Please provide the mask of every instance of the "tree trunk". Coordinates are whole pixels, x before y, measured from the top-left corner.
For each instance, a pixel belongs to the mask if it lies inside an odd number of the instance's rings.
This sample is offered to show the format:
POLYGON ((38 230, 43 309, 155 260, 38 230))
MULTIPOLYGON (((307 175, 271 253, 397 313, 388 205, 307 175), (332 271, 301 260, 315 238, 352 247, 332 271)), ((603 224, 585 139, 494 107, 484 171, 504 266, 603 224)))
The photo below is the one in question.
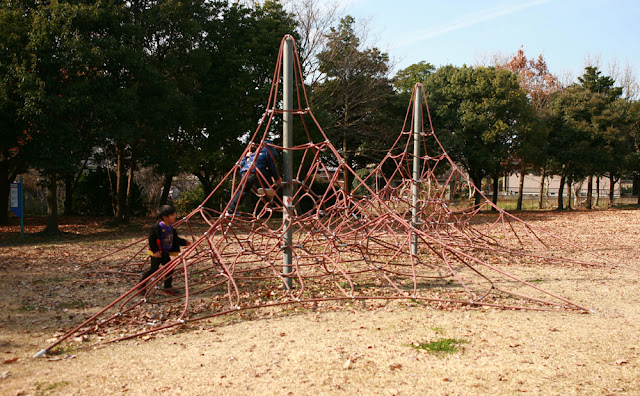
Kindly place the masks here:
MULTIPOLYGON (((345 164, 350 165, 349 157, 348 152, 348 148, 347 137, 346 132, 343 136, 343 155, 345 163, 345 164)), ((343 191, 344 189, 346 195, 348 195, 350 190, 350 174, 347 170, 346 166, 343 175, 344 184, 343 191)))
POLYGON ((115 216, 117 222, 124 222, 125 218, 126 196, 126 191, 124 185, 124 146, 120 143, 116 143, 116 211, 115 216))
MULTIPOLYGON (((205 175, 198 173, 199 174, 195 174, 195 175, 201 183, 203 187, 205 197, 208 197, 211 192, 212 192, 213 188, 213 184, 209 178, 205 173, 205 175)), ((231 197, 229 197, 229 200, 231 200, 231 197)))
POLYGON ((493 206, 491 210, 493 211, 497 211, 498 194, 499 190, 499 183, 498 185, 499 179, 499 175, 495 175, 492 177, 493 181, 493 186, 492 190, 493 195, 492 197, 492 201, 495 206, 493 206))
POLYGON ((599 204, 600 192, 600 179, 599 175, 596 179, 596 200, 595 205, 597 208, 599 204))
POLYGON ((129 172, 128 176, 127 185, 126 196, 125 213, 124 222, 129 225, 131 214, 132 199, 133 179, 135 168, 135 157, 133 152, 132 152, 130 160, 129 172))
POLYGON ((9 205, 10 183, 14 180, 9 178, 9 171, 7 163, 5 161, 1 161, 0 164, 0 225, 7 225, 9 221, 8 210, 9 205))
POLYGON ((523 198, 523 194, 525 175, 526 168, 524 164, 522 164, 522 168, 521 169, 519 186, 517 204, 516 210, 522 210, 523 198))
POLYGON ((567 207, 568 210, 572 209, 571 203, 572 195, 572 188, 571 188, 573 183, 572 179, 569 177, 567 177, 567 182, 566 180, 568 192, 567 207))
POLYGON ((612 174, 610 174, 610 189, 609 193, 610 205, 608 206, 612 207, 614 203, 614 191, 616 180, 614 175, 612 174))
POLYGON ((51 173, 46 176, 47 190, 46 196, 47 200, 47 224, 45 229, 45 233, 54 234, 59 233, 58 222, 57 197, 57 176, 55 173, 51 173))
POLYGON ((167 204, 169 194, 172 183, 173 175, 171 174, 165 174, 164 177, 163 188, 162 193, 160 199, 159 206, 161 206, 167 204))
POLYGON ((558 193, 558 201, 557 210, 564 210, 564 200, 563 196, 564 192, 564 186, 566 179, 564 172, 562 172, 558 193))
POLYGON ((482 201, 481 188, 481 184, 483 176, 478 174, 474 175, 469 174, 471 175, 470 176, 475 188, 474 200, 474 204, 475 206, 479 205, 482 201))
POLYGON ((592 209, 592 204, 593 184, 593 176, 589 174, 588 178, 587 187, 587 193, 586 208, 588 209, 592 209))
POLYGON ((543 209, 544 199, 544 190, 546 174, 546 164, 542 169, 542 175, 540 185, 538 208, 539 209, 543 209))

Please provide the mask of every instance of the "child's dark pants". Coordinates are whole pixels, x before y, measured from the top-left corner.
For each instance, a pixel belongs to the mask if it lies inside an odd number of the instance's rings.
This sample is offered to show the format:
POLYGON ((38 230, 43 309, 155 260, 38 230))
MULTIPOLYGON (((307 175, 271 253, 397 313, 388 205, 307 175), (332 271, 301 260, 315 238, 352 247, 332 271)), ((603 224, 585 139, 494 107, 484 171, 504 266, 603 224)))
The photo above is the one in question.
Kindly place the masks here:
MULTIPOLYGON (((163 266, 168 263, 171 259, 168 253, 163 252, 161 257, 151 257, 151 266, 149 270, 142 275, 141 282, 153 274, 158 270, 161 265, 163 266)), ((172 289, 172 280, 173 270, 164 278, 164 289, 172 289)))

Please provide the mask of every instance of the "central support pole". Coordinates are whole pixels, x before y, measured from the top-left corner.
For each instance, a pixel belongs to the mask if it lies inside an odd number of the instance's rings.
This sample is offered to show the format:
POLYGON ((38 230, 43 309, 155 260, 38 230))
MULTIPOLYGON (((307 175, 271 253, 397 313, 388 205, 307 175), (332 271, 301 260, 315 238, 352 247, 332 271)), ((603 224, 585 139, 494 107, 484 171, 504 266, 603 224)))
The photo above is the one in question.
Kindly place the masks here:
MULTIPOLYGON (((293 187, 293 151, 288 149, 293 146, 293 116, 292 112, 293 108, 293 40, 291 36, 287 36, 284 43, 283 64, 283 111, 283 181, 284 185, 283 192, 283 224, 284 228, 283 241, 283 271, 284 275, 292 273, 292 233, 291 224, 293 187)), ((285 283, 284 288, 290 290, 292 287, 292 278, 287 277, 283 278, 285 283)))
POLYGON ((413 255, 417 255, 418 249, 418 238, 415 231, 420 226, 419 213, 419 199, 421 176, 420 145, 422 141, 422 85, 416 84, 415 89, 415 93, 413 113, 413 144, 414 142, 413 163, 412 214, 412 222, 414 230, 411 245, 411 252, 413 255))

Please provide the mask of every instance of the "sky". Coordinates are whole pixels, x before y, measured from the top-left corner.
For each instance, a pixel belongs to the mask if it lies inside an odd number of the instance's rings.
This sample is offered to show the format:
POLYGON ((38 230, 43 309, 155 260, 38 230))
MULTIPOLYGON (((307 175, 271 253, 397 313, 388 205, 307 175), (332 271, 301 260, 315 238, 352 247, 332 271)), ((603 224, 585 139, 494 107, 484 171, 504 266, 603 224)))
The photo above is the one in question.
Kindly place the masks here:
POLYGON ((637 80, 640 75, 640 2, 633 0, 514 0, 510 1, 502 0, 348 0, 344 11, 358 22, 367 21, 369 31, 375 41, 375 46, 388 53, 395 66, 392 74, 412 64, 425 61, 437 67, 451 63, 456 66, 486 64, 496 54, 506 55, 514 54, 522 46, 526 57, 531 58, 543 55, 551 72, 560 77, 563 82, 573 81, 583 73, 586 61, 595 62, 605 74, 611 74, 611 63, 616 62, 621 70, 630 64, 637 80))

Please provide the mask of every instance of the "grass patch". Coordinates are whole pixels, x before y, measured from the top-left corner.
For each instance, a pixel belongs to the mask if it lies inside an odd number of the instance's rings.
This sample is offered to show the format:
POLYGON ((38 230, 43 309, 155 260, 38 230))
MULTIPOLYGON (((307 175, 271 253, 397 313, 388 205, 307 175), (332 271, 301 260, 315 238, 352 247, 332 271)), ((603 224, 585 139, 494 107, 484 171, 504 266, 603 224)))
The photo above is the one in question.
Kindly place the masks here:
POLYGON ((42 284, 55 283, 59 283, 63 282, 67 280, 67 278, 57 277, 51 277, 53 278, 49 278, 41 279, 34 282, 37 284, 42 284))
POLYGON ((411 347, 418 350, 424 350, 436 354, 444 355, 451 354, 456 352, 460 350, 460 345, 469 342, 462 339, 446 339, 442 338, 432 342, 416 343, 411 344, 411 347))
POLYGON ((61 381, 59 382, 51 383, 51 384, 43 382, 36 382, 35 384, 37 392, 34 394, 39 395, 45 395, 51 392, 58 391, 62 388, 70 384, 70 381, 61 381))
POLYGON ((77 350, 77 345, 71 344, 61 344, 51 349, 48 353, 50 355, 68 355, 72 353, 77 350))
POLYGON ((36 307, 31 305, 25 305, 20 307, 17 309, 20 311, 28 312, 31 311, 36 310, 36 307))
POLYGON ((411 299, 412 304, 414 304, 414 306, 427 306, 428 304, 428 303, 422 300, 415 299, 411 299))
POLYGON ((443 334, 445 333, 445 329, 441 327, 432 327, 431 330, 435 332, 437 334, 443 334))
POLYGON ((532 279, 534 280, 530 280, 527 282, 532 283, 540 283, 545 281, 542 279, 532 279))

